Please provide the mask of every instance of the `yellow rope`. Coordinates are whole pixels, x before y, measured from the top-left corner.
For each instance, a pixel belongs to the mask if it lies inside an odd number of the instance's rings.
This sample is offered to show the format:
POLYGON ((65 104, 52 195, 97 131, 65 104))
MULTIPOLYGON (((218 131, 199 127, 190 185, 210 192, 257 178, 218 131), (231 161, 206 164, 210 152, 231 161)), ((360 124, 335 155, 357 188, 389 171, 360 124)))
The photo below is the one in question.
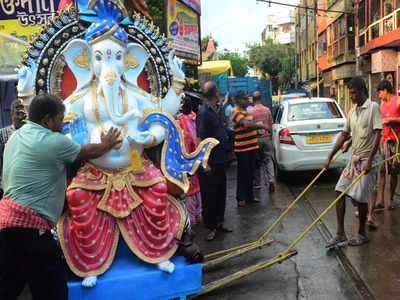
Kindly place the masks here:
MULTIPOLYGON (((287 214, 294 206, 304 195, 312 186, 327 169, 324 167, 310 183, 289 205, 274 222, 260 238, 255 241, 237 246, 235 247, 219 251, 205 255, 205 259, 208 259, 212 257, 224 254, 258 244, 260 248, 265 245, 265 240, 269 235, 274 228, 278 225, 287 214)), ((333 159, 332 158, 331 164, 335 162, 344 152, 341 150, 337 152, 337 153, 333 159)))
MULTIPOLYGON (((292 201, 288 207, 282 213, 270 227, 259 239, 259 241, 264 239, 267 238, 270 233, 281 221, 293 207, 304 195, 312 186, 327 169, 323 168, 317 175, 303 191, 298 195, 294 201, 292 201)), ((331 164, 344 153, 340 150, 331 161, 331 164)))
MULTIPOLYGON (((319 222, 322 217, 334 206, 335 206, 338 201, 346 194, 348 190, 352 188, 354 184, 358 182, 365 174, 365 170, 364 169, 352 182, 335 200, 319 215, 317 219, 312 222, 298 237, 298 238, 289 245, 286 250, 281 253, 281 255, 284 255, 290 251, 294 246, 298 244, 301 240, 313 227, 318 222, 319 222)), ((399 156, 400 154, 397 153, 392 156, 387 159, 386 159, 374 164, 371 168, 371 169, 384 164, 387 161, 399 156)))
POLYGON ((281 262, 298 253, 295 251, 288 251, 290 252, 280 255, 278 255, 267 261, 259 263, 255 265, 248 267, 233 274, 232 275, 212 283, 203 286, 202 291, 197 294, 190 296, 189 299, 193 299, 197 297, 208 293, 228 284, 229 284, 242 278, 258 271, 264 269, 273 265, 281 262))
POLYGON ((221 255, 238 250, 255 245, 257 242, 258 244, 258 240, 252 242, 244 244, 231 248, 223 250, 222 250, 205 255, 204 258, 207 259, 212 257, 221 255))
MULTIPOLYGON (((284 261, 296 253, 292 248, 297 245, 312 228, 325 216, 328 211, 334 207, 337 203, 365 174, 365 170, 363 170, 351 183, 310 225, 282 252, 277 255, 269 261, 252 266, 238 272, 229 277, 219 281, 215 284, 211 284, 204 286, 202 291, 198 294, 195 295, 189 298, 191 299, 210 292, 218 288, 233 282, 259 270, 266 268, 276 263, 284 261)), ((263 240, 273 228, 275 226, 280 222, 276 222, 282 219, 293 206, 304 194, 326 169, 324 168, 309 185, 289 206, 273 225, 268 229, 266 233, 261 236, 260 239, 254 242, 247 244, 248 245, 254 244, 263 240)), ((371 169, 379 166, 390 160, 400 156, 400 153, 397 153, 387 159, 381 161, 372 165, 371 169)), ((334 158, 336 159, 343 153, 337 153, 339 154, 334 158)), ((234 248, 237 249, 242 246, 239 246, 234 248)), ((222 251, 227 251, 228 249, 222 251)))

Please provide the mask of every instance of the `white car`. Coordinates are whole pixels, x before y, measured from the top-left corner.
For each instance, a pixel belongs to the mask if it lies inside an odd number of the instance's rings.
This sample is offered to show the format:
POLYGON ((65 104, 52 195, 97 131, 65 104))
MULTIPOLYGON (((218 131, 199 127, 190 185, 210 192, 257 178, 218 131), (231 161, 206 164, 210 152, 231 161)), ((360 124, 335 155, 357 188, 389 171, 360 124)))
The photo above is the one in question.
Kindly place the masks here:
MULTIPOLYGON (((284 101, 279 106, 275 118, 275 122, 273 126, 273 142, 275 153, 276 164, 278 170, 289 171, 322 169, 329 153, 333 148, 336 141, 344 127, 346 119, 341 109, 335 100, 327 98, 298 98, 284 101)), ((330 168, 336 168, 345 167, 350 157, 350 150, 332 164, 330 168)))

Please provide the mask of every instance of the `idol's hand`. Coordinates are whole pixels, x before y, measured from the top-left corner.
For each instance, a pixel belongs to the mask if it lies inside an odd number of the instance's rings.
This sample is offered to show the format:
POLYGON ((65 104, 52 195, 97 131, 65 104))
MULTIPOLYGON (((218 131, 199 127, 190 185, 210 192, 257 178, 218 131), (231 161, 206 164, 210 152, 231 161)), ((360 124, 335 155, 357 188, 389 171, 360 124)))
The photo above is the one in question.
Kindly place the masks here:
POLYGON ((81 145, 83 145, 88 144, 89 140, 89 136, 87 128, 86 123, 82 115, 79 115, 79 116, 71 120, 70 125, 70 132, 72 137, 74 141, 81 145))
MULTIPOLYGON (((171 51, 169 54, 168 59, 171 70, 173 77, 180 81, 184 81, 185 77, 185 75, 182 69, 183 67, 183 61, 178 58, 174 56, 174 51, 171 51)), ((182 88, 184 87, 182 83, 182 87, 178 87, 180 88, 182 88)))

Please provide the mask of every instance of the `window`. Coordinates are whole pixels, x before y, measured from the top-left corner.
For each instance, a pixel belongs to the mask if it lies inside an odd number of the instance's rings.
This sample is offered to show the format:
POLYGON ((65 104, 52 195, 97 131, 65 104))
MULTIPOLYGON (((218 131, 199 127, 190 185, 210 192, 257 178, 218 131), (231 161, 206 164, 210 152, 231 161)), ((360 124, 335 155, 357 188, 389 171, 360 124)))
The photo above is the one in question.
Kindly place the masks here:
POLYGON ((325 30, 319 37, 318 46, 318 55, 319 57, 325 55, 327 51, 327 34, 325 30))
POLYGON ((335 40, 339 38, 339 31, 340 33, 339 28, 339 20, 336 20, 334 23, 334 34, 335 40))
POLYGON ((347 31, 349 34, 353 34, 354 26, 353 28, 354 24, 354 16, 352 15, 348 15, 347 18, 347 31))
POLYGON ((391 13, 392 11, 393 13, 393 0, 384 0, 383 2, 384 16, 385 16, 391 13))
POLYGON ((331 26, 330 24, 330 43, 332 43, 336 40, 335 31, 335 27, 333 23, 331 26))
POLYGON ((358 14, 358 21, 359 27, 360 29, 364 28, 366 24, 365 19, 365 1, 363 1, 359 3, 358 14))
POLYGON ((372 23, 376 21, 380 18, 381 4, 380 0, 371 0, 371 3, 372 23))
POLYGON ((319 119, 334 119, 343 117, 335 103, 336 102, 309 102, 311 103, 306 103, 292 104, 289 106, 288 121, 316 120, 319 119))
POLYGON ((346 33, 346 26, 345 17, 343 16, 339 19, 340 33, 340 37, 344 36, 346 33))

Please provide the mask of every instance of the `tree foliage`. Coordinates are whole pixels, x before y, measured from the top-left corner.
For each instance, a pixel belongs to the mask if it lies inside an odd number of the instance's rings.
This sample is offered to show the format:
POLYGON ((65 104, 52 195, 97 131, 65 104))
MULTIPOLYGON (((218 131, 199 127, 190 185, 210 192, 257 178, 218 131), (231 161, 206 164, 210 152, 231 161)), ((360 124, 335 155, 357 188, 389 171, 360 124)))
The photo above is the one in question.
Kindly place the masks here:
POLYGON ((247 57, 235 52, 226 52, 220 55, 219 56, 219 60, 230 60, 234 74, 237 77, 243 77, 247 75, 249 67, 249 61, 247 57))
POLYGON ((153 19, 154 24, 160 28, 161 29, 163 29, 165 26, 163 8, 164 10, 164 2, 159 0, 147 0, 146 2, 148 6, 149 12, 149 14, 153 19))
POLYGON ((272 40, 267 40, 263 46, 255 44, 249 47, 249 63, 250 67, 255 68, 265 75, 269 76, 271 80, 274 93, 275 93, 279 90, 287 90, 294 87, 295 83, 295 74, 296 70, 295 61, 295 49, 293 45, 274 44, 272 40))
MULTIPOLYGON (((208 43, 210 38, 212 38, 212 36, 210 35, 206 35, 208 36, 203 37, 201 41, 201 48, 202 52, 206 51, 208 43)), ((214 38, 214 45, 217 50, 218 47, 218 43, 214 38)))

